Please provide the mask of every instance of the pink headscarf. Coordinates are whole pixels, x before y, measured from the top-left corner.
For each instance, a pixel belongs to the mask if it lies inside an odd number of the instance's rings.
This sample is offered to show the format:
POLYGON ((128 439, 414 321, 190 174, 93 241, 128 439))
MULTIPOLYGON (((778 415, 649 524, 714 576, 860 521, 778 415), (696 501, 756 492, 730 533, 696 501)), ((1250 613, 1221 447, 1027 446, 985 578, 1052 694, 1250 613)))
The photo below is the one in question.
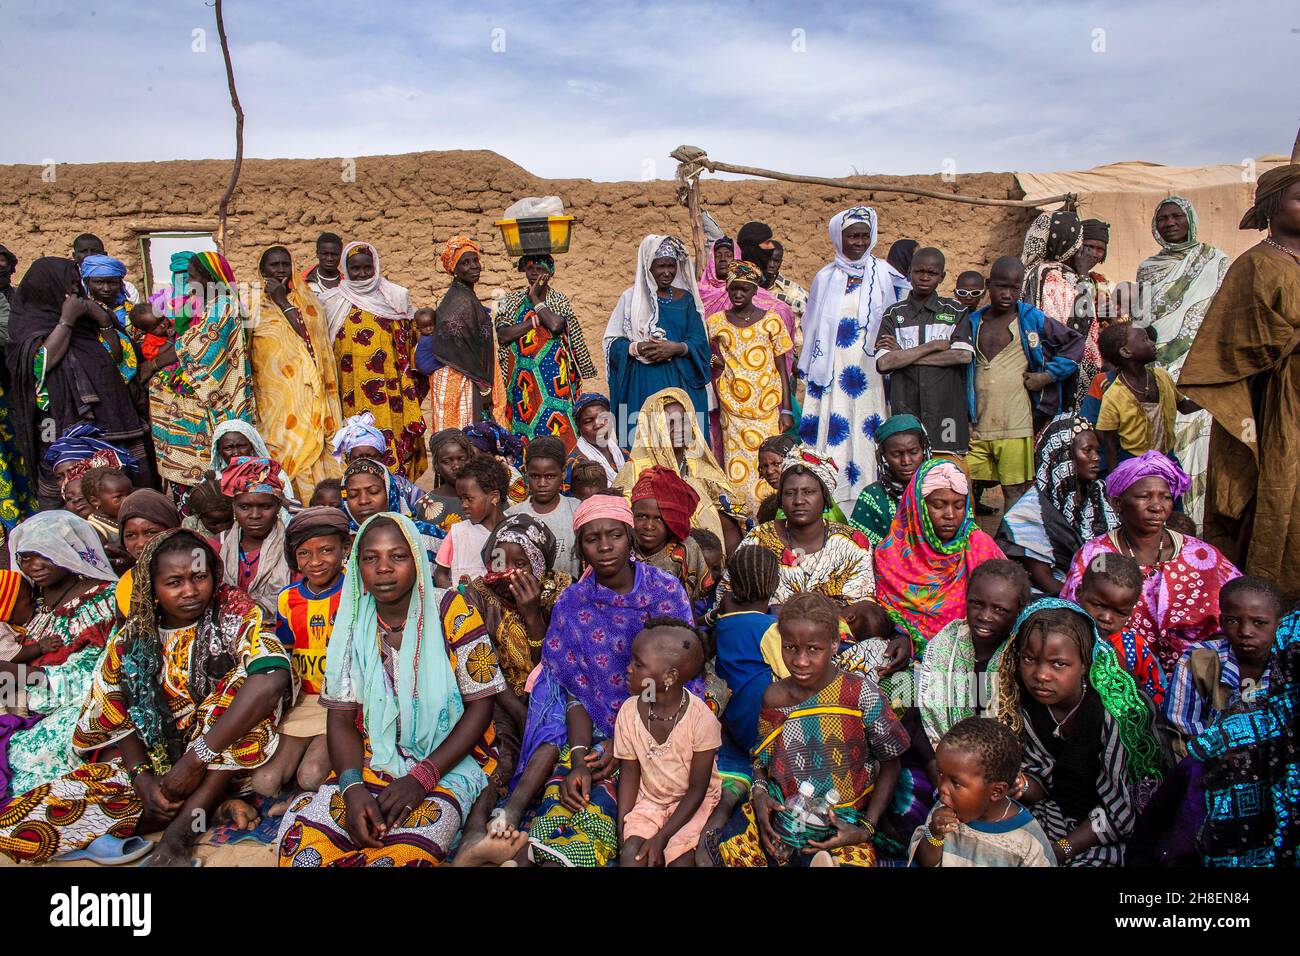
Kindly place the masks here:
POLYGON ((969 494, 969 485, 967 477, 958 466, 950 462, 944 461, 937 465, 927 472, 921 488, 921 497, 925 498, 934 491, 945 489, 963 495, 969 494))
POLYGON ((626 500, 620 495, 603 494, 597 493, 583 502, 575 511, 573 521, 573 529, 575 533, 584 525, 594 520, 611 519, 633 526, 634 522, 631 509, 626 500))

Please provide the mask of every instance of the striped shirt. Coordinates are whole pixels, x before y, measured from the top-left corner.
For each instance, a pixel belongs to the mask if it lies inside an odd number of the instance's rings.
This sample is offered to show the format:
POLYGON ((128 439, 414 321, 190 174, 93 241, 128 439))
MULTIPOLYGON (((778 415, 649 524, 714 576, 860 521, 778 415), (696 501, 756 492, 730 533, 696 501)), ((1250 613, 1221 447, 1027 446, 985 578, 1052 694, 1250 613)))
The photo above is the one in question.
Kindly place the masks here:
POLYGON ((333 586, 318 594, 309 589, 305 580, 284 588, 279 594, 276 621, 276 634, 280 641, 291 654, 293 669, 301 685, 301 693, 305 695, 319 695, 324 677, 327 644, 333 628, 345 578, 342 574, 333 586))
POLYGON ((1271 662, 1257 682, 1249 683, 1243 691, 1239 666, 1228 639, 1221 638, 1190 645, 1180 659, 1168 684, 1164 706, 1165 717, 1170 725, 1185 739, 1194 738, 1215 721, 1221 712, 1214 707, 1211 697, 1198 687, 1191 660, 1193 652, 1199 649, 1213 650, 1219 658, 1219 683, 1228 689, 1228 708, 1242 700, 1249 703, 1264 696, 1268 691, 1271 662))

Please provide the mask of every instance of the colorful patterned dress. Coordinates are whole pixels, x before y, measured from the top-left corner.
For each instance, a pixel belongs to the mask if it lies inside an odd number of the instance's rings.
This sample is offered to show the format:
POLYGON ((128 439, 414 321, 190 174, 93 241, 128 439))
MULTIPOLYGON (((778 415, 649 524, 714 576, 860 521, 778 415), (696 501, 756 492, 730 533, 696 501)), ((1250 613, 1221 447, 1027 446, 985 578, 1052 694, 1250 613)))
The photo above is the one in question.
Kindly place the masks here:
MULTIPOLYGON (((51 611, 41 612, 30 622, 22 642, 31 646, 50 634, 62 640, 63 647, 34 661, 29 667, 39 669, 44 680, 29 687, 25 704, 30 713, 45 715, 37 724, 8 737, 7 756, 12 775, 8 792, 0 788, 0 797, 21 793, 51 781, 74 769, 80 762, 72 748, 73 731, 115 622, 116 608, 113 584, 97 582, 92 588, 51 611)), ((0 716, 0 728, 22 719, 8 714, 0 716)))
MULTIPOLYGON (((261 612, 248 597, 223 585, 214 597, 217 609, 211 630, 205 622, 173 630, 158 628, 163 667, 157 676, 163 701, 184 744, 210 730, 231 705, 249 673, 289 667, 288 654, 275 637, 261 629, 261 612), (191 687, 199 680, 191 665, 199 640, 216 641, 221 654, 233 660, 233 666, 201 700, 191 695, 191 687)), ((83 847, 105 833, 120 837, 133 835, 144 807, 126 769, 116 758, 110 762, 83 764, 70 772, 0 804, 0 852, 20 861, 45 862, 55 855, 83 847)), ((128 692, 128 638, 121 627, 110 638, 72 736, 72 748, 85 757, 138 731, 131 714, 137 703, 128 692)), ((210 767, 249 772, 269 759, 278 745, 277 726, 284 701, 217 757, 210 767)), ((155 771, 167 770, 166 758, 155 754, 155 771)))
POLYGON ((706 321, 708 335, 723 359, 724 367, 716 383, 719 401, 726 473, 731 484, 744 495, 751 514, 771 490, 758 471, 759 446, 769 437, 779 434, 783 384, 776 361, 793 350, 793 342, 780 317, 772 310, 754 322, 743 327, 732 323, 725 312, 712 313, 706 321))
MULTIPOLYGON (((573 403, 580 394, 582 381, 597 376, 583 337, 580 325, 568 298, 556 290, 548 289, 544 307, 567 320, 565 328, 556 336, 539 322, 516 341, 499 349, 503 380, 508 390, 508 408, 512 433, 528 438, 543 435, 552 435, 564 441, 567 451, 573 451, 577 440, 576 424, 573 419, 573 403)), ((496 310, 497 330, 535 319, 536 313, 527 290, 511 292, 502 298, 496 310)))
POLYGON ((384 462, 391 470, 413 481, 418 480, 426 470, 426 452, 423 439, 428 427, 423 415, 414 358, 416 338, 411 322, 384 318, 349 304, 346 316, 335 337, 333 348, 339 371, 338 381, 345 418, 370 410, 387 441, 384 462))
POLYGON ((871 545, 863 535, 847 525, 825 520, 825 545, 816 552, 795 555, 787 546, 773 521, 758 526, 746 535, 739 546, 760 546, 770 551, 780 560, 779 585, 772 599, 772 604, 783 604, 797 593, 814 592, 851 602, 873 597, 875 592, 875 578, 871 545))
POLYGON ((10 408, 4 392, 0 388, 0 527, 6 532, 12 530, 18 523, 35 509, 37 504, 30 485, 29 471, 18 452, 14 442, 14 435, 10 425, 10 408))
MULTIPOLYGON (((792 706, 761 708, 753 757, 754 777, 767 780, 771 798, 783 804, 806 781, 813 783, 815 801, 835 789, 841 799, 835 805, 836 816, 851 824, 856 822, 869 803, 879 775, 881 763, 901 756, 910 744, 908 733, 890 708, 875 681, 868 676, 841 672, 811 698, 792 706)), ((787 862, 774 859, 762 847, 751 801, 740 805, 723 831, 716 851, 720 863, 730 867, 757 867, 807 864, 809 857, 800 851, 808 840, 825 840, 832 831, 810 828, 801 836, 787 829, 780 813, 776 817, 777 830, 793 852, 787 862)), ((871 844, 856 844, 829 851, 841 865, 874 866, 876 854, 871 844)))
MULTIPOLYGON (((1150 647, 1166 675, 1172 673, 1189 644, 1209 640, 1219 629, 1219 593, 1223 585, 1242 574, 1215 547, 1196 538, 1169 531, 1174 543, 1174 555, 1155 567, 1142 567, 1143 579, 1142 596, 1122 629, 1133 634, 1131 640, 1150 647)), ((1073 559, 1060 595, 1065 600, 1076 601, 1085 568, 1099 555, 1123 553, 1118 543, 1117 532, 1111 531, 1086 543, 1073 559)))

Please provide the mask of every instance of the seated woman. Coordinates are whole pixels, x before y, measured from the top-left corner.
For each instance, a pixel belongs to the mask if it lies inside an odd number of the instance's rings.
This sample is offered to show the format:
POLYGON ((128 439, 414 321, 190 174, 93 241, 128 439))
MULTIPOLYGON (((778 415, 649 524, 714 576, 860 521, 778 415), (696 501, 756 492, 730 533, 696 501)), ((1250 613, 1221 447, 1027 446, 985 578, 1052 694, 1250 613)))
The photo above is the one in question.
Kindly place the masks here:
POLYGON ((699 499, 695 491, 670 469, 654 466, 643 471, 631 493, 631 501, 634 524, 634 544, 636 559, 665 571, 677 578, 693 602, 711 593, 715 583, 708 564, 698 544, 691 536, 690 520, 696 509, 699 499))
POLYGON ((583 462, 591 462, 599 464, 605 472, 607 482, 612 483, 626 463, 627 459, 615 436, 616 423, 611 413, 610 401, 606 396, 596 393, 585 393, 574 404, 574 419, 577 430, 576 444, 568 456, 566 463, 566 486, 570 484, 573 467, 583 462))
MULTIPOLYGON (((138 560, 146 545, 159 533, 182 526, 180 514, 174 502, 167 496, 151 489, 140 489, 128 495, 122 503, 119 513, 120 543, 133 562, 138 560)), ((133 569, 127 569, 116 584, 115 595, 119 614, 123 620, 129 615, 130 597, 134 584, 133 569)))
MULTIPOLYGON (((272 458, 265 441, 254 426, 240 419, 231 419, 222 422, 214 428, 211 446, 211 468, 219 482, 226 468, 237 458, 272 458)), ((301 503, 291 483, 285 482, 283 496, 286 502, 292 502, 295 506, 301 503)))
POLYGON ((986 560, 1005 557, 990 537, 975 526, 969 481, 959 466, 942 459, 929 459, 917 470, 903 497, 888 534, 875 550, 876 598, 908 632, 912 639, 915 653, 920 655, 926 643, 947 624, 965 616, 965 594, 970 572, 986 560))
POLYGON ((686 392, 678 388, 666 388, 646 398, 639 414, 635 442, 628 461, 610 487, 627 492, 636 484, 643 470, 657 465, 673 470, 699 494, 699 502, 690 524, 709 530, 723 541, 729 554, 738 544, 748 525, 743 499, 730 484, 725 473, 709 448, 699 424, 696 409, 686 392))
POLYGON ((974 568, 966 585, 966 617, 948 622, 926 646, 924 656, 916 665, 917 704, 931 757, 941 737, 958 722, 968 717, 1009 718, 1013 695, 1015 655, 1007 652, 1011 646, 1014 623, 1030 600, 1030 583, 1025 570, 1013 561, 993 558, 974 568))
POLYGON ((874 866, 875 854, 872 844, 876 828, 891 802, 900 770, 899 757, 909 747, 909 738, 872 676, 841 671, 834 662, 839 645, 840 615, 833 602, 820 594, 799 594, 783 605, 779 617, 782 657, 791 674, 769 685, 763 694, 752 761, 753 781, 750 800, 741 805, 721 832, 708 831, 703 838, 715 865, 743 867, 806 866, 819 856, 821 865, 874 866), (793 799, 802 794, 814 819, 794 820, 788 809, 793 799))
POLYGON ((1059 594, 1072 557, 1084 544, 1119 524, 1101 482, 1101 443, 1092 423, 1070 413, 1055 417, 1039 435, 1036 454, 1037 467, 1034 484, 1004 515, 994 539, 1007 556, 1024 565, 1037 592, 1053 596, 1059 594))
MULTIPOLYGON (((387 439, 384 434, 375 424, 372 412, 364 411, 345 420, 343 425, 333 436, 331 442, 331 454, 346 465, 359 458, 367 458, 382 462, 386 461, 387 439)), ((405 504, 406 510, 395 507, 389 509, 398 513, 409 514, 423 498, 426 492, 401 473, 393 473, 389 483, 391 494, 405 504)))
POLYGON ((1106 642, 1099 639, 1093 622, 1079 607, 1059 598, 1042 598, 1027 606, 1015 623, 1016 682, 1010 687, 1018 697, 1016 710, 998 715, 1022 736, 1023 752, 1022 770, 1027 785, 1014 797, 1029 808, 1053 844, 1058 865, 1089 867, 1124 865, 1126 841, 1133 831, 1142 796, 1154 787, 1162 773, 1160 748, 1155 735, 1154 710, 1106 642))
POLYGON ((9 538, 9 563, 30 583, 37 601, 35 615, 26 627, 17 661, 0 661, 0 676, 9 684, 25 681, 27 715, 0 714, 0 796, 22 793, 52 781, 78 765, 69 745, 80 711, 116 620, 113 586, 117 581, 96 531, 85 521, 63 510, 36 513, 14 529, 9 538))
POLYGON ((415 526, 404 516, 387 514, 370 517, 356 536, 327 658, 321 702, 328 710, 327 738, 335 779, 291 804, 278 835, 280 866, 352 866, 441 865, 455 845, 466 814, 484 788, 495 767, 492 725, 493 700, 505 686, 484 622, 459 593, 432 588, 430 567, 415 526))
POLYGON ((1134 632, 1137 641, 1153 651, 1166 674, 1171 673, 1189 644, 1210 639, 1219 629, 1219 594, 1223 584, 1241 574, 1214 546, 1189 535, 1184 535, 1167 528, 1175 500, 1190 488, 1190 479, 1175 462, 1156 451, 1118 464, 1106 479, 1106 494, 1114 501, 1119 527, 1087 542, 1072 560, 1060 597, 1076 601, 1084 572, 1100 555, 1119 553, 1135 559, 1143 574, 1142 595, 1122 630, 1134 632))
POLYGON ((130 617, 109 640, 72 738, 73 749, 84 757, 98 759, 0 805, 0 851, 19 861, 43 862, 107 835, 120 837, 164 831, 150 865, 187 867, 197 819, 218 820, 218 809, 249 772, 270 758, 278 743, 275 727, 291 687, 287 654, 263 623, 258 606, 238 590, 221 584, 220 559, 200 536, 178 528, 158 534, 147 546, 136 565, 130 617))
POLYGON ((1225 713, 1252 710, 1266 700, 1276 662, 1276 636, 1286 610, 1281 592, 1272 584, 1258 577, 1237 577, 1223 586, 1220 596, 1222 631, 1209 641, 1193 644, 1185 651, 1169 681, 1163 709, 1167 723, 1179 737, 1174 749, 1180 756, 1186 752, 1186 745, 1225 713))
POLYGON ((837 469, 833 460, 796 447, 786 457, 780 483, 779 495, 784 516, 754 528, 741 542, 740 547, 757 546, 772 552, 780 561, 780 583, 772 599, 773 605, 781 605, 797 593, 814 591, 847 603, 873 597, 875 590, 871 545, 863 536, 847 525, 837 523, 825 516, 837 483, 837 469))
POLYGON ((374 515, 383 512, 410 517, 419 532, 425 550, 433 562, 445 533, 439 525, 412 516, 401 496, 396 493, 392 480, 394 476, 382 462, 376 459, 356 458, 345 469, 341 490, 343 512, 348 520, 350 533, 355 535, 364 522, 374 515))
POLYGON ((270 458, 235 458, 223 472, 221 480, 222 494, 232 499, 235 526, 221 536, 220 553, 224 569, 224 583, 245 592, 257 602, 266 621, 274 623, 280 591, 290 583, 291 573, 285 554, 285 523, 280 520, 286 483, 278 464, 270 458))
POLYGON ((923 424, 914 415, 900 414, 890 417, 877 428, 875 435, 878 480, 862 489, 849 522, 867 537, 873 546, 878 545, 888 533, 906 488, 921 464, 931 457, 930 443, 923 424))
MULTIPOLYGON (((543 644, 556 602, 573 581, 568 574, 552 569, 558 551, 553 533, 539 521, 528 515, 510 515, 492 531, 483 549, 483 561, 490 571, 485 575, 474 579, 464 591, 466 602, 481 615, 491 639, 507 685, 495 698, 493 720, 499 765, 496 777, 503 795, 515 771, 527 718, 529 677, 541 661, 543 644)), ((465 847, 472 837, 483 834, 489 810, 496 804, 498 787, 485 791, 466 822, 465 847)), ((501 825, 517 828, 528 801, 519 806, 506 805, 501 825)))
MULTIPOLYGON (((607 866, 618 857, 615 778, 618 769, 611 742, 617 712, 627 698, 626 677, 633 639, 652 616, 668 616, 690 620, 691 608, 685 592, 674 576, 631 558, 633 531, 632 511, 621 497, 598 493, 583 503, 573 518, 575 534, 589 573, 565 590, 555 605, 542 651, 541 668, 531 694, 523 743, 506 814, 530 805, 542 783, 546 785, 528 828, 532 859, 541 865, 607 866)), ((702 697, 703 685, 697 680, 690 689, 702 697)))

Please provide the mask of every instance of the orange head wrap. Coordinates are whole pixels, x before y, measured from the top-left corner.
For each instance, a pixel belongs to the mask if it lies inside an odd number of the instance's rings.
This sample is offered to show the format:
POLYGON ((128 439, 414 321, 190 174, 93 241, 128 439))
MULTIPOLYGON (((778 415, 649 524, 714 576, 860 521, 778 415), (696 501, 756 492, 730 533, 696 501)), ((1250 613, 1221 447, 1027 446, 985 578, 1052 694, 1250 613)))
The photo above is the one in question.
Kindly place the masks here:
POLYGON ((478 244, 469 236, 457 235, 449 239, 441 255, 441 263, 445 271, 449 274, 453 274, 459 260, 467 252, 472 252, 481 255, 481 250, 478 244))

